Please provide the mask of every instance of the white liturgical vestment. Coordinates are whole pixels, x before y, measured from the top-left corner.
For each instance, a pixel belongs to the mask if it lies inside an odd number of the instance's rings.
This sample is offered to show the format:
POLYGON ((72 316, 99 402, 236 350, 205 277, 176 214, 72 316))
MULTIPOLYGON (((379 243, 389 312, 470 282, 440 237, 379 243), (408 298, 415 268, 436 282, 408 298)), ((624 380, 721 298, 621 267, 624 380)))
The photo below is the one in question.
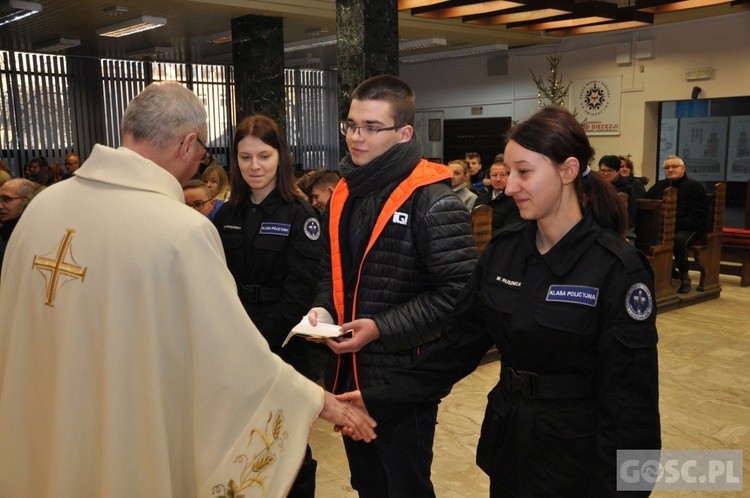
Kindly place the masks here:
POLYGON ((272 353, 240 303, 234 281, 226 266, 221 241, 209 219, 184 204, 182 189, 172 174, 127 148, 113 149, 97 145, 75 177, 50 187, 35 198, 24 213, 6 250, 0 286, 0 497, 101 498, 213 497, 242 495, 248 498, 285 496, 303 459, 310 427, 322 408, 323 390, 301 376, 272 353))

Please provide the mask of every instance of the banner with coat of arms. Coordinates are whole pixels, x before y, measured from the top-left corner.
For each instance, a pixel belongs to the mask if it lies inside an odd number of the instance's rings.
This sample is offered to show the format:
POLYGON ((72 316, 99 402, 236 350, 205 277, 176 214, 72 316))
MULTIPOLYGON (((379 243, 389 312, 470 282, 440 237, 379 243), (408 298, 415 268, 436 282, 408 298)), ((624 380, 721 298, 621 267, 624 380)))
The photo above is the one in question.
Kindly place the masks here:
POLYGON ((584 129, 588 135, 620 135, 620 113, 622 77, 618 77, 581 79, 572 81, 569 94, 571 101, 570 107, 576 111, 576 118, 583 123, 585 118, 584 129))

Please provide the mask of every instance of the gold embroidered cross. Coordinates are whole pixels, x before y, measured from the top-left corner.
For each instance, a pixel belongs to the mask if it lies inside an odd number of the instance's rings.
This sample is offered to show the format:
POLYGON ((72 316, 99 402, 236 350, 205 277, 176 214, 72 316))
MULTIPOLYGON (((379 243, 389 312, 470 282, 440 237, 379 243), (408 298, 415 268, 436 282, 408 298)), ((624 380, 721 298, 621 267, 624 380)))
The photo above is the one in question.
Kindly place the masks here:
POLYGON ((70 247, 72 236, 75 230, 66 228, 66 232, 58 248, 54 251, 55 255, 54 258, 48 258, 35 256, 33 262, 32 269, 36 268, 44 275, 47 285, 46 299, 45 304, 54 307, 53 303, 58 288, 58 284, 61 277, 66 277, 68 278, 59 285, 65 284, 67 280, 81 278, 81 282, 84 281, 87 268, 83 268, 76 263, 72 256, 70 247), (69 262, 64 261, 69 258, 69 262), (47 273, 47 272, 49 272, 49 279, 47 273))

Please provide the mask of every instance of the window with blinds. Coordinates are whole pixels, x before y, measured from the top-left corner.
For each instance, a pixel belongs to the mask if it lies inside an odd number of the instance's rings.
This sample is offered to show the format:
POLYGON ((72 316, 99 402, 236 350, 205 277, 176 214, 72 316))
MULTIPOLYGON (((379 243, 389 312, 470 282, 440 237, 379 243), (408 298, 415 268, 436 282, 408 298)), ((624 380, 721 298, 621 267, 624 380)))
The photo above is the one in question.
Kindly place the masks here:
MULTIPOLYGON (((195 92, 206 105, 208 116, 208 147, 219 163, 227 166, 236 122, 233 67, 226 65, 208 65, 82 58, 40 54, 0 51, 0 88, 2 92, 2 112, 0 116, 0 142, 3 159, 19 177, 22 167, 33 157, 44 156, 51 162, 62 162, 66 154, 76 152, 84 162, 94 145, 99 142, 114 148, 120 145, 120 123, 128 102, 150 83, 168 80, 179 81, 195 92)), ((287 139, 295 161, 311 169, 327 168, 338 169, 339 156, 337 91, 335 72, 305 69, 285 69, 287 139)))

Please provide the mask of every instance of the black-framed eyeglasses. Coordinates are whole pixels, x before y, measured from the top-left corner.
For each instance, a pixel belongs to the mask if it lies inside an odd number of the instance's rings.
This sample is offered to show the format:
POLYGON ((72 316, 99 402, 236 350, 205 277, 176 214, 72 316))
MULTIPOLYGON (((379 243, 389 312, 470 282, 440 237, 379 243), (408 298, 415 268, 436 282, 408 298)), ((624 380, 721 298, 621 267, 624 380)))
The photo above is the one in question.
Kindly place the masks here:
POLYGON ((672 165, 664 165, 663 168, 665 171, 670 170, 675 170, 680 168, 684 165, 674 164, 672 165))
POLYGON ((194 202, 190 204, 185 204, 187 205, 197 210, 198 210, 202 209, 205 204, 209 203, 212 199, 207 199, 209 200, 199 200, 194 202))
POLYGON ((360 136, 366 139, 374 137, 381 131, 386 131, 397 130, 404 127, 406 125, 400 125, 388 127, 378 127, 370 125, 359 126, 354 123, 347 121, 340 121, 340 131, 342 135, 346 136, 350 133, 358 132, 360 136))
POLYGON ((619 170, 607 169, 601 168, 600 171, 601 174, 614 174, 619 172, 619 170))
POLYGON ((201 157, 201 161, 203 161, 207 156, 209 152, 209 151, 206 145, 199 139, 197 135, 196 136, 196 141, 204 148, 204 152, 202 156, 201 157))
POLYGON ((22 199, 22 197, 1 196, 0 196, 0 203, 7 204, 14 200, 22 199))

